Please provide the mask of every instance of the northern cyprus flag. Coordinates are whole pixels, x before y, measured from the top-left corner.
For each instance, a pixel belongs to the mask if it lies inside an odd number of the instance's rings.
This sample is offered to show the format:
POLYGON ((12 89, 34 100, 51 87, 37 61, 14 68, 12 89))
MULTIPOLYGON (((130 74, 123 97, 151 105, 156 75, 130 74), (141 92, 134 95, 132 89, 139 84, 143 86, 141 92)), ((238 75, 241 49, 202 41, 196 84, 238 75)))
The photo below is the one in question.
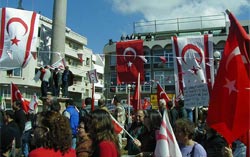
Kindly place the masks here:
POLYGON ((18 68, 26 66, 31 56, 31 51, 36 51, 36 46, 38 31, 39 18, 39 14, 31 11, 17 9, 11 8, 0 8, 1 21, 1 25, 0 34, 1 32, 0 41, 0 70, 5 70, 18 68))

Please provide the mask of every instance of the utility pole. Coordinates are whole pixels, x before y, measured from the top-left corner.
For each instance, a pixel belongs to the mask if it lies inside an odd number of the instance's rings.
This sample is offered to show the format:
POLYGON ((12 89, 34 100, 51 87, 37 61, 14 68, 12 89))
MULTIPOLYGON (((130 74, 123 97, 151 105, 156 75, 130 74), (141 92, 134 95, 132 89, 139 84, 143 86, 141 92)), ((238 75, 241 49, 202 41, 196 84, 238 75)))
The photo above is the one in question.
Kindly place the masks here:
POLYGON ((51 65, 60 59, 60 56, 56 53, 60 53, 61 57, 65 58, 64 57, 65 53, 65 39, 66 21, 67 4, 67 0, 54 0, 53 15, 52 34, 52 47, 51 52, 52 50, 51 59, 51 65))

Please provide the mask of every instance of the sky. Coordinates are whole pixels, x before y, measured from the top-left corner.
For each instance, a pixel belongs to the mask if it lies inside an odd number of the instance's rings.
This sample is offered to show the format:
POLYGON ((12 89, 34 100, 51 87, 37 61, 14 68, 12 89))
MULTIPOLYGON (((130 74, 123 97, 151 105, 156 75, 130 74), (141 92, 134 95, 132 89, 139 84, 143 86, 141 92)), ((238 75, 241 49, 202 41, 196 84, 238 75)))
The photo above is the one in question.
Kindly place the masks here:
MULTIPOLYGON (((250 0, 211 0, 207 1, 203 0, 67 0, 67 9, 66 26, 75 32, 87 38, 88 42, 87 47, 97 54, 102 54, 104 46, 108 43, 109 39, 115 41, 119 41, 122 34, 127 35, 133 34, 133 26, 134 22, 172 19, 190 17, 195 17, 211 15, 223 15, 226 9, 228 9, 235 15, 238 20, 250 20, 250 0)), ((52 19, 53 15, 53 8, 54 0, 22 0, 22 7, 26 10, 38 12, 44 16, 52 19)), ((9 7, 16 8, 19 0, 0 0, 0 7, 9 7)))

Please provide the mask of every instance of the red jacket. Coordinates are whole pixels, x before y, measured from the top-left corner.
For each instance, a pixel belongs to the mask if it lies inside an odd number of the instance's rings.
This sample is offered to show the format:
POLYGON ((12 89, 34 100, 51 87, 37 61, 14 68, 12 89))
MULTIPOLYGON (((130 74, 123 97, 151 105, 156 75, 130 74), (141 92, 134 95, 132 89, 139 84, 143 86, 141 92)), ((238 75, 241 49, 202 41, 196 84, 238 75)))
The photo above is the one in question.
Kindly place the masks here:
POLYGON ((63 154, 59 151, 56 152, 54 149, 38 148, 34 150, 29 153, 29 157, 76 157, 76 153, 74 149, 70 148, 66 154, 62 155, 63 154))

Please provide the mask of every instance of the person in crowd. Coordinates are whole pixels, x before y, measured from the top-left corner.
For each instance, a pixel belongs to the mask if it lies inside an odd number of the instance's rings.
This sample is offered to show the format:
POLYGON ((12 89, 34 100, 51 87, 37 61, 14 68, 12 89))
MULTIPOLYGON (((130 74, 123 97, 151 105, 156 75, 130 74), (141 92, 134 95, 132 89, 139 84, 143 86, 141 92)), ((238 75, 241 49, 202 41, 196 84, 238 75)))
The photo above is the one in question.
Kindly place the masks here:
POLYGON ((62 75, 61 71, 57 68, 55 68, 53 73, 53 77, 54 91, 54 96, 59 97, 60 92, 60 88, 62 84, 62 75))
POLYGON ((134 140, 135 145, 137 145, 140 149, 140 153, 136 155, 139 156, 143 157, 148 156, 153 156, 156 145, 156 136, 160 129, 161 124, 162 120, 162 117, 159 111, 154 109, 152 110, 147 110, 145 113, 144 119, 143 123, 145 127, 144 132, 143 132, 137 137, 139 138, 134 140))
POLYGON ((79 115, 80 119, 86 117, 84 116, 88 116, 90 112, 91 108, 92 98, 91 97, 87 97, 86 99, 85 97, 84 103, 80 109, 79 110, 79 115))
POLYGON ((2 157, 6 157, 15 156, 15 149, 11 149, 13 148, 13 144, 15 140, 16 136, 16 131, 15 129, 10 127, 6 127, 4 124, 0 129, 1 134, 0 135, 1 138, 0 139, 1 142, 0 147, 0 156, 2 157))
POLYGON ((21 132, 19 127, 17 123, 16 123, 14 119, 15 117, 15 112, 14 114, 13 110, 6 110, 4 114, 5 124, 7 124, 3 127, 5 127, 5 129, 13 131, 11 133, 13 134, 15 138, 14 139, 13 150, 10 152, 12 152, 12 156, 21 156, 21 140, 22 132, 21 132))
POLYGON ((243 157, 250 156, 250 154, 246 154, 248 153, 246 152, 250 153, 249 151, 247 151, 247 146, 238 139, 237 140, 233 142, 232 146, 233 150, 233 157, 243 157))
POLYGON ((70 99, 66 100, 66 104, 65 102, 66 108, 64 112, 63 110, 63 115, 69 119, 70 125, 72 132, 72 148, 74 149, 76 148, 76 144, 77 132, 79 121, 79 112, 74 103, 72 99, 70 99))
POLYGON ((44 69, 43 68, 40 77, 41 75, 41 82, 42 80, 41 87, 41 91, 42 97, 46 97, 47 95, 47 94, 49 87, 49 80, 51 77, 51 72, 49 68, 49 66, 45 66, 44 69))
MULTIPOLYGON (((143 110, 137 110, 135 115, 135 119, 136 119, 131 125, 131 126, 128 131, 133 138, 138 138, 139 135, 143 133, 145 128, 143 124, 144 118, 145 115, 143 110)), ((132 139, 128 136, 127 137, 127 145, 128 155, 135 155, 139 153, 140 153, 140 148, 136 145, 134 143, 132 139)))
POLYGON ((32 125, 32 123, 34 115, 33 113, 29 113, 25 116, 27 117, 27 121, 26 121, 24 130, 21 138, 22 140, 22 153, 24 157, 28 157, 29 153, 32 148, 31 147, 31 140, 33 132, 32 125))
POLYGON ((60 103, 56 100, 54 102, 53 100, 50 106, 50 110, 56 112, 60 113, 61 109, 61 107, 60 103))
POLYGON ((118 137, 114 130, 114 128, 110 114, 106 111, 102 109, 97 109, 91 112, 91 121, 89 131, 90 136, 93 141, 93 151, 94 151, 92 156, 97 157, 119 157, 120 155, 120 148, 118 140, 118 137))
MULTIPOLYGON (((114 118, 118 121, 120 125, 124 128, 126 119, 126 114, 125 109, 121 104, 119 99, 115 96, 114 99, 114 104, 116 107, 114 113, 114 118)), ((120 150, 122 147, 122 139, 123 131, 122 131, 118 134, 119 142, 120 150)))
POLYGON ((100 109, 104 109, 104 110, 108 111, 108 108, 106 107, 105 100, 103 99, 99 99, 98 102, 98 106, 100 109))
POLYGON ((203 139, 202 138, 200 144, 202 144, 207 153, 207 156, 210 157, 214 157, 223 156, 222 152, 222 148, 226 147, 228 145, 225 139, 220 135, 213 129, 206 125, 205 128, 205 135, 203 139))
POLYGON ((69 66, 66 66, 64 71, 62 75, 62 96, 66 98, 68 97, 68 87, 72 85, 73 85, 74 76, 72 72, 69 70, 69 66))
POLYGON ((21 133, 24 131, 25 124, 27 120, 26 114, 24 110, 22 109, 23 103, 23 101, 21 100, 16 100, 15 102, 14 100, 12 107, 14 111, 15 114, 14 119, 15 121, 18 125, 19 129, 21 133))
POLYGON ((4 110, 0 108, 0 129, 4 124, 4 110))
POLYGON ((59 113, 51 111, 43 111, 35 115, 33 125, 34 131, 34 135, 32 139, 32 143, 34 144, 35 149, 34 149, 30 152, 29 157, 63 157, 76 157, 76 153, 74 149, 72 147, 71 149, 72 141, 72 135, 70 125, 68 119, 64 116, 59 113))
POLYGON ((76 153, 77 157, 91 157, 93 152, 92 149, 92 140, 89 133, 89 126, 90 120, 90 116, 89 114, 82 118, 81 117, 80 122, 78 128, 78 139, 79 139, 76 146, 76 153))
POLYGON ((168 109, 167 108, 167 105, 165 99, 160 99, 159 102, 158 106, 159 110, 159 111, 163 117, 164 110, 168 109))
POLYGON ((181 99, 177 102, 176 107, 176 108, 178 112, 178 119, 181 118, 188 118, 187 112, 184 106, 184 100, 181 99))
POLYGON ((207 155, 206 151, 205 150, 202 145, 193 140, 194 134, 195 136, 195 126, 193 122, 186 118, 181 118, 176 120, 174 130, 175 136, 179 145, 181 152, 183 157, 206 157, 207 155))
POLYGON ((207 135, 207 131, 211 130, 210 129, 207 125, 206 121, 207 115, 207 109, 204 107, 202 107, 198 109, 198 119, 195 130, 195 136, 194 140, 198 142, 199 143, 204 146, 205 139, 208 138, 207 135))
POLYGON ((47 96, 44 102, 43 103, 43 111, 50 110, 51 110, 51 106, 52 104, 57 102, 58 101, 56 96, 55 98, 50 91, 49 93, 48 91, 47 96))
POLYGON ((167 104, 168 111, 168 115, 170 123, 173 129, 175 121, 178 119, 178 112, 173 102, 174 101, 169 101, 167 104))

